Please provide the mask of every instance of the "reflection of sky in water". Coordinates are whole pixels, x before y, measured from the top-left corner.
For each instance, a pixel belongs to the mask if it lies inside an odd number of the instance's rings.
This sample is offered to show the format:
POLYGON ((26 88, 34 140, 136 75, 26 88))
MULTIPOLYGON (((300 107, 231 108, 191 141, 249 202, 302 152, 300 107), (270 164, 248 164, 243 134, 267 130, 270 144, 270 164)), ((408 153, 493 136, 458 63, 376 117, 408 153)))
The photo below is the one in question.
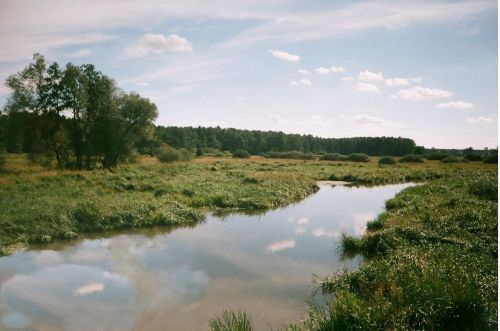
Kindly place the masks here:
POLYGON ((56 330, 153 330, 176 329, 206 330, 208 319, 225 308, 244 309, 253 316, 257 328, 278 327, 288 320, 299 320, 311 292, 312 275, 326 275, 344 267, 353 266, 360 261, 340 262, 338 255, 338 238, 344 232, 358 235, 363 233, 367 222, 381 212, 385 201, 407 185, 392 185, 372 188, 355 188, 323 186, 319 192, 297 204, 258 216, 233 215, 222 219, 210 216, 206 222, 193 229, 177 229, 170 233, 120 234, 107 239, 83 240, 68 245, 54 244, 52 249, 34 250, 0 258, 0 328, 23 329, 29 327, 56 330))

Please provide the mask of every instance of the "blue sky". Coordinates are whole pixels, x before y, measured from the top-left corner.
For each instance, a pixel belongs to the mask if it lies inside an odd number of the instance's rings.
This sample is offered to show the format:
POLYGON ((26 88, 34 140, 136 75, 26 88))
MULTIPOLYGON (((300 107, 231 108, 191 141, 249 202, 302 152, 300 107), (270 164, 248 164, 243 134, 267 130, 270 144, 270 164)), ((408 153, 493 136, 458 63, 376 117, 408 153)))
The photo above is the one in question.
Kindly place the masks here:
MULTIPOLYGON (((327 137, 372 136, 400 136, 413 138, 420 146, 445 148, 496 147, 498 126, 498 21, 496 1, 309 1, 305 0, 201 1, 185 0, 117 1, 18 1, 0 0, 0 81, 25 67, 34 52, 41 52, 50 61, 94 64, 102 71, 115 79, 124 90, 134 90, 154 101, 160 110, 157 124, 187 126, 216 126, 304 133, 327 137)), ((10 90, 0 85, 0 104, 4 103, 10 90)))

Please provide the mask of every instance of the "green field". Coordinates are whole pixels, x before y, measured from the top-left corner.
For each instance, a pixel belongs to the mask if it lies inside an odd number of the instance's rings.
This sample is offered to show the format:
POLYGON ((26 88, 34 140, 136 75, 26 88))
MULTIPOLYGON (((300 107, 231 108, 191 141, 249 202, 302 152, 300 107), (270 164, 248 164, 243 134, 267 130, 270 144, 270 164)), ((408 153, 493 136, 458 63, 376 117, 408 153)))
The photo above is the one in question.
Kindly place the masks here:
MULTIPOLYGON (((289 328, 307 330, 446 329, 450 327, 460 329, 496 329, 497 311, 497 166, 478 162, 445 163, 433 161, 379 166, 375 157, 367 163, 328 161, 264 159, 258 156, 243 160, 227 158, 204 157, 189 162, 159 163, 153 158, 141 158, 137 163, 120 166, 114 170, 76 171, 49 170, 30 163, 25 156, 9 154, 0 177, 0 254, 7 254, 26 246, 98 232, 160 225, 173 226, 188 226, 203 220, 207 211, 256 211, 279 207, 301 199, 317 191, 317 180, 343 180, 358 185, 374 185, 405 182, 419 182, 423 184, 405 190, 386 203, 386 211, 369 224, 367 233, 361 238, 343 237, 342 248, 345 258, 361 253, 368 262, 355 271, 336 274, 319 281, 318 287, 325 297, 325 305, 310 306, 304 321, 289 328)), ((224 318, 212 323, 215 329, 223 329, 224 318)), ((245 316, 245 326, 250 323, 245 316)))

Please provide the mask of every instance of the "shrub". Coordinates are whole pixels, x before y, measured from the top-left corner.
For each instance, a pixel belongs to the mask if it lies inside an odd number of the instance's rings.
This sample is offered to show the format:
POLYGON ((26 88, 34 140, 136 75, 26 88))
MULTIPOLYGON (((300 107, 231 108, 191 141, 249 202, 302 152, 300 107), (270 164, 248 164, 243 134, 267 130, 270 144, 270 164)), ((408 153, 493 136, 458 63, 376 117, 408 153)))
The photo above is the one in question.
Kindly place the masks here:
POLYGON ((414 163, 420 163, 424 162, 423 158, 421 156, 409 154, 404 156, 399 159, 399 162, 414 163))
POLYGON ((479 154, 471 153, 464 155, 464 159, 468 160, 469 161, 482 161, 483 159, 483 157, 479 154))
POLYGON ((345 156, 342 155, 338 153, 329 153, 320 157, 320 160, 337 161, 341 161, 345 160, 345 156))
POLYGON ((179 160, 182 161, 188 161, 192 159, 193 155, 189 150, 182 148, 178 150, 179 154, 179 160))
POLYGON ((448 157, 448 155, 444 153, 434 153, 427 156, 428 161, 429 160, 441 160, 447 157, 448 157))
POLYGON ((214 156, 217 157, 224 157, 224 153, 221 151, 217 151, 214 156))
POLYGON ((160 162, 166 163, 175 161, 179 160, 179 151, 169 146, 164 146, 157 152, 156 156, 160 162))
POLYGON ((484 163, 493 164, 497 164, 498 162, 498 157, 497 153, 494 153, 489 155, 485 158, 484 163))
POLYGON ((163 146, 159 151, 156 156, 160 162, 167 163, 177 161, 186 161, 190 160, 193 156, 191 152, 183 148, 178 150, 169 146, 163 146))
POLYGON ((346 161, 359 162, 369 162, 369 156, 365 154, 361 153, 353 153, 349 155, 348 155, 346 159, 346 161))
POLYGON ((455 163, 459 162, 459 158, 452 156, 448 156, 446 157, 442 159, 441 158, 441 162, 446 163, 455 163))
POLYGON ((232 155, 234 159, 235 158, 249 158, 250 156, 250 155, 246 150, 240 149, 238 149, 234 151, 232 155))
POLYGON ((395 164, 398 162, 392 157, 388 156, 384 156, 380 158, 378 162, 381 165, 385 164, 392 165, 390 164, 395 164))
POLYGON ((270 151, 262 154, 265 158, 279 158, 288 159, 309 160, 313 160, 315 159, 315 155, 311 153, 304 153, 299 151, 279 152, 270 151))

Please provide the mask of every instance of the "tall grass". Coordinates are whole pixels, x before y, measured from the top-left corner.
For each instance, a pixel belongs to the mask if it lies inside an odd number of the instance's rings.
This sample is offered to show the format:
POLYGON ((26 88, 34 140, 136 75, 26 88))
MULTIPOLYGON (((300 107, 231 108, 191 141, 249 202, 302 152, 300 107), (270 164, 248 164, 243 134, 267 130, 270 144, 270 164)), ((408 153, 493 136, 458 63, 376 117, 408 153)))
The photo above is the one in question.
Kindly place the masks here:
POLYGON ((217 316, 209 321, 209 331, 253 331, 252 325, 248 317, 245 312, 237 312, 229 310, 224 310, 221 316, 217 316))

